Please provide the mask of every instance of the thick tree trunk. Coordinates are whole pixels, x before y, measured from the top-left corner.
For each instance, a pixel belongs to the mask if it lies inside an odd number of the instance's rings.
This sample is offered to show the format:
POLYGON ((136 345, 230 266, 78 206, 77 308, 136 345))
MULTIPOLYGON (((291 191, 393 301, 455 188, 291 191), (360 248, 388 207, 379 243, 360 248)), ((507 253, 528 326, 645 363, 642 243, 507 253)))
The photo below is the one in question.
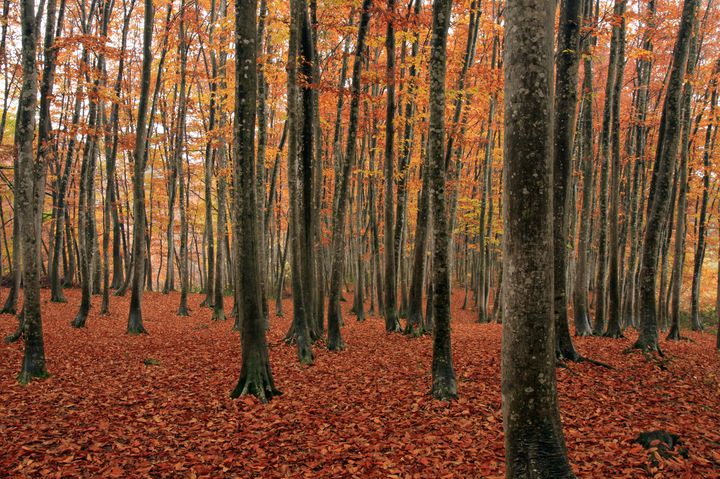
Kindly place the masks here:
POLYGON ((235 15, 235 43, 236 53, 235 92, 234 151, 233 159, 234 207, 236 214, 234 223, 235 283, 239 290, 236 294, 242 331, 242 362, 239 380, 231 394, 234 398, 247 394, 255 395, 262 403, 281 393, 275 388, 270 367, 261 300, 260 268, 258 261, 257 208, 255 174, 255 131, 257 83, 257 27, 255 15, 257 0, 235 0, 235 12, 253 12, 248 15, 235 15))
POLYGON ((38 261, 40 257, 41 229, 41 217, 45 183, 46 165, 42 156, 35 159, 33 148, 36 124, 35 115, 37 88, 36 55, 37 45, 37 25, 33 0, 22 0, 20 4, 22 40, 22 85, 18 102, 18 115, 16 123, 16 140, 18 147, 18 167, 17 172, 20 179, 16 193, 18 197, 16 215, 20 216, 20 234, 21 242, 15 243, 16 247, 22 247, 23 279, 23 308, 21 323, 25 345, 22 366, 17 379, 24 385, 33 380, 47 377, 42 326, 40 291, 40 273, 38 261))
POLYGON ((554 4, 552 0, 537 2, 520 0, 508 3, 505 13, 505 124, 503 210, 504 238, 503 257, 504 286, 503 293, 502 391, 506 457, 506 478, 575 478, 568 462, 557 400, 555 369, 555 336, 553 312, 553 273, 552 166, 553 56, 554 4))
POLYGON ((452 0, 434 0, 432 29, 431 50, 429 63, 430 77, 430 112, 428 142, 428 157, 431 201, 433 210, 434 245, 433 254, 433 311, 434 327, 433 332, 432 393, 435 398, 442 400, 451 400, 457 398, 457 384, 452 359, 450 324, 451 314, 450 308, 451 302, 449 251, 450 235, 448 224, 445 190, 446 185, 445 142, 445 86, 447 37, 451 14, 452 0))

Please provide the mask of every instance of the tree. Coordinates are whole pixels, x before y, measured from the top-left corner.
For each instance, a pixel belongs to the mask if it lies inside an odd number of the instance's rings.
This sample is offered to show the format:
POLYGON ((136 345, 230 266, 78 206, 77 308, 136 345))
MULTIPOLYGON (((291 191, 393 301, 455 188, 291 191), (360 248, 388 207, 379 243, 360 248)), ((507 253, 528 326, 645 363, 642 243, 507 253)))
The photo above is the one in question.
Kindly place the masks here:
POLYGON ((435 398, 443 400, 450 400, 457 397, 457 386, 452 361, 450 330, 450 303, 451 295, 449 263, 449 249, 450 235, 447 218, 445 185, 446 179, 445 144, 445 87, 447 36, 450 20, 452 0, 434 0, 430 62, 430 112, 428 146, 428 155, 431 201, 433 209, 434 246, 433 251, 433 317, 434 321, 433 336, 432 393, 435 398))
MULTIPOLYGON (((581 46, 583 50, 583 67, 582 96, 580 122, 580 160, 582 164, 582 176, 583 180, 582 195, 582 202, 578 240, 575 280, 573 288, 573 307, 575 331, 576 336, 587 336, 592 334, 588 304, 588 249, 590 238, 592 206, 594 193, 593 140, 593 89, 592 56, 588 50, 592 45, 594 38, 584 37, 581 46)), ((586 0, 584 20, 586 26, 594 17, 592 0, 586 0)))
POLYGON ((607 307, 608 325, 604 335, 608 337, 619 338, 623 336, 621 328, 621 291, 619 265, 620 260, 619 217, 621 167, 620 136, 620 103, 624 76, 625 54, 625 18, 626 0, 618 0, 615 6, 615 14, 619 23, 613 26, 616 39, 616 64, 611 107, 611 117, 612 137, 611 144, 612 166, 612 173, 610 189, 610 211, 609 215, 610 223, 609 233, 608 274, 608 303, 607 307))
POLYGON ((147 129, 146 122, 152 63, 152 53, 153 5, 152 0, 145 0, 144 5, 143 52, 141 86, 137 117, 136 137, 133 157, 134 161, 133 172, 133 210, 134 216, 133 239, 133 260, 134 264, 132 275, 131 295, 127 331, 128 335, 147 334, 142 321, 142 295, 144 282, 145 264, 145 233, 146 229, 144 187, 145 165, 145 153, 147 129))
POLYGON ((502 388, 506 457, 506 478, 575 478, 567 459, 558 406, 555 373, 555 332, 553 316, 553 266, 552 171, 553 51, 554 1, 537 2, 517 0, 507 3, 506 14, 504 69, 505 141, 504 148, 505 168, 503 198, 504 241, 503 246, 503 289, 502 388))
POLYGON ((21 245, 16 243, 16 247, 22 247, 23 311, 21 311, 25 346, 22 364, 18 379, 20 383, 25 384, 35 379, 41 379, 48 376, 46 369, 40 299, 40 266, 41 218, 45 184, 46 164, 42 155, 35 158, 33 147, 36 125, 35 115, 37 88, 36 56, 37 46, 37 22, 35 16, 34 0, 22 0, 20 4, 22 36, 22 84, 18 106, 18 115, 16 125, 16 139, 18 154, 18 168, 17 173, 20 178, 17 191, 20 220, 21 245))
POLYGON ((572 152, 574 140, 575 113, 577 102, 577 76, 579 61, 580 20, 583 0, 565 0, 561 3, 560 24, 558 35, 558 51, 556 63, 555 106, 554 126, 553 197, 554 290, 554 312, 558 357, 570 360, 578 360, 579 356, 574 347, 570 336, 567 313, 567 293, 566 289, 568 228, 567 193, 569 188, 572 152))
POLYGON ((181 0, 181 7, 179 13, 179 33, 178 52, 180 59, 180 76, 177 125, 175 140, 174 159, 176 163, 177 178, 179 183, 179 203, 181 227, 180 250, 180 277, 181 285, 180 304, 177 312, 178 316, 188 316, 189 312, 187 304, 188 284, 188 231, 187 208, 187 183, 183 167, 184 159, 184 142, 186 131, 187 97, 186 84, 187 58, 187 50, 185 26, 185 0, 181 0))
POLYGON ((290 197, 289 212, 289 223, 291 247, 291 265, 293 304, 293 321, 286 339, 297 342, 297 352, 299 361, 304 364, 311 364, 313 360, 308 323, 312 312, 310 297, 312 293, 312 284, 308 284, 307 257, 309 253, 306 242, 307 235, 311 234, 301 216, 309 205, 307 192, 301 183, 301 158, 305 160, 305 154, 309 152, 306 143, 301 144, 301 135, 309 125, 304 120, 305 105, 298 94, 298 60, 304 2, 291 0, 291 17, 287 67, 288 73, 288 118, 289 130, 288 161, 288 189, 290 197))
POLYGON ((385 43, 386 49, 386 113, 385 136, 385 161, 384 165, 385 179, 385 228, 384 239, 385 261, 385 327, 387 332, 396 332, 400 330, 397 307, 397 289, 395 251, 394 246, 394 219, 393 196, 394 172, 394 140, 395 128, 394 124, 396 104, 395 85, 395 33, 394 28, 395 0, 387 0, 388 17, 385 43))
POLYGON ((350 178, 350 174, 355 164, 360 94, 363 53, 365 49, 365 41, 370 21, 370 8, 373 0, 363 0, 361 17, 358 32, 352 76, 350 112, 346 147, 339 178, 336 177, 335 196, 336 196, 332 230, 331 269, 328 314, 328 349, 335 351, 345 349, 340 330, 341 319, 340 300, 344 258, 345 232, 346 209, 350 178))
POLYGON ((656 295, 657 265, 660 245, 670 199, 670 186, 679 144, 681 104, 680 99, 690 43, 697 6, 697 0, 684 0, 680 26, 673 53, 673 61, 662 111, 658 141, 648 201, 647 219, 642 250, 639 278, 640 310, 640 334, 633 347, 643 350, 659 352, 656 295))
POLYGON ((270 367, 260 295, 260 269, 258 261, 257 209, 255 179, 255 131, 257 83, 257 27, 255 15, 258 0, 235 0, 235 12, 252 12, 252 14, 235 16, 235 37, 236 59, 235 82, 235 119, 233 127, 233 164, 234 206, 236 217, 234 223, 235 273, 239 313, 242 318, 241 328, 242 344, 242 363, 239 380, 230 396, 234 398, 247 394, 255 395, 262 403, 281 393, 275 388, 270 367))

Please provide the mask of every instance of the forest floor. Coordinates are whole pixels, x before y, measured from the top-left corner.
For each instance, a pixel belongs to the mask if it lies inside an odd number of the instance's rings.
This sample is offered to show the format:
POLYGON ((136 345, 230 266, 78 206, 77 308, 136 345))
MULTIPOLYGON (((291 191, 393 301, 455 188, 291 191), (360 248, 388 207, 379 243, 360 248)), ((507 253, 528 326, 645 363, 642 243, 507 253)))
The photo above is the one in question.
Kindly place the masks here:
MULTIPOLYGON (((410 339, 398 334, 385 334, 382 320, 372 317, 362 324, 347 314, 343 334, 348 350, 335 354, 316 344, 316 363, 308 368, 297 363, 295 349, 281 341, 289 326, 291 303, 285 301, 285 318, 272 317, 268 338, 275 384, 285 394, 264 406, 251 397, 234 400, 228 397, 237 380, 240 364, 239 337, 231 330, 232 322, 211 322, 209 309, 200 308, 201 295, 190 295, 191 317, 176 317, 179 295, 144 294, 144 317, 149 336, 126 337, 127 298, 111 298, 112 315, 98 318, 99 296, 84 330, 74 330, 69 325, 79 305, 79 291, 69 291, 67 304, 42 303, 49 379, 23 387, 14 380, 21 364, 22 344, 0 346, 0 477, 133 478, 137 477, 208 478, 258 477, 457 478, 500 477, 504 472, 500 386, 500 324, 475 324, 475 313, 456 307, 453 311, 453 351, 460 398, 450 405, 429 397, 431 338, 410 339), (144 365, 147 359, 154 359, 160 364, 144 365)), ((664 361, 624 352, 632 339, 577 338, 576 345, 580 353, 613 366, 612 371, 586 362, 558 369, 558 388, 569 457, 579 478, 653 477, 682 478, 720 478, 720 360, 711 334, 686 333, 692 340, 664 344, 664 361), (675 452, 668 460, 632 442, 640 432, 658 429, 678 434, 687 450, 687 460, 675 452)), ((0 315, 0 336, 12 333, 16 326, 15 317, 0 315)))

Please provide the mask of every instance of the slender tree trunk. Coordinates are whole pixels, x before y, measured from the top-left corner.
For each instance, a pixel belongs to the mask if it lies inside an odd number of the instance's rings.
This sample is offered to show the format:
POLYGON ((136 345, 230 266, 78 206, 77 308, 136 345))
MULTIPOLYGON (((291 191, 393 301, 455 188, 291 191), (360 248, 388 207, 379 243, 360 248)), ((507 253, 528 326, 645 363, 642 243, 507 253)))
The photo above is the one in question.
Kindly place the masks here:
MULTIPOLYGON (((603 111, 602 124, 599 142, 600 167, 601 171, 599 205, 600 215, 598 233, 597 264, 597 274, 595 284, 595 320, 593 326, 593 335, 602 335, 605 328, 607 265, 607 227, 610 222, 608 215, 608 183, 610 168, 609 164, 613 99, 615 88, 616 71, 620 62, 618 58, 619 32, 618 27, 613 27, 611 42, 603 111)), ((619 5, 624 0, 616 0, 613 14, 618 15, 619 5)))
POLYGON ((385 259, 385 332, 396 332, 400 330, 397 307, 397 286, 394 241, 394 226, 395 228, 393 197, 394 171, 394 139, 395 129, 394 124, 396 104, 395 85, 395 33, 394 28, 395 0, 387 0, 388 17, 385 42, 386 52, 386 111, 385 134, 385 156, 384 161, 385 183, 384 243, 385 259))
POLYGON ((428 242, 428 227, 432 215, 430 209, 430 192, 429 163, 424 163, 422 170, 422 185, 418 204, 415 234, 415 242, 413 256, 413 266, 411 280, 407 321, 405 333, 414 336, 421 336, 425 331, 422 311, 423 305, 423 294, 426 265, 426 250, 428 242))
MULTIPOLYGON (((224 138, 220 136, 216 154, 217 172, 217 209, 216 226, 218 242, 216 251, 215 268, 215 277, 213 309, 212 320, 226 320, 224 306, 224 273, 226 269, 225 246, 228 234, 227 229, 226 203, 227 187, 227 181, 225 173, 227 150, 224 138)), ((227 122, 226 115, 224 111, 226 82, 225 78, 226 72, 226 53, 222 50, 219 55, 218 68, 219 90, 218 101, 219 122, 218 127, 222 132, 227 122)), ((227 0, 220 0, 219 17, 225 18, 227 11, 227 0)))
POLYGON ((145 220, 144 178, 145 170, 145 155, 147 128, 146 120, 150 90, 150 85, 152 62, 152 48, 153 5, 152 0, 144 0, 143 57, 140 97, 137 116, 136 137, 134 153, 133 202, 134 225, 133 230, 133 263, 131 294, 127 333, 132 335, 147 334, 142 321, 142 309, 141 300, 144 282, 145 232, 146 227, 145 220))
POLYGON ((342 167, 342 173, 336 180, 336 209, 334 213, 332 232, 332 262, 329 297, 328 318, 328 349, 336 352, 345 348, 341 337, 340 326, 342 320, 340 307, 341 285, 344 269, 345 222, 348 191, 348 185, 350 181, 350 174, 354 167, 356 152, 356 143, 359 115, 360 87, 365 40, 370 22, 370 8, 373 0, 363 0, 361 19, 359 24, 352 78, 351 94, 350 115, 345 155, 342 167))
POLYGON ((616 37, 616 66, 611 109, 611 120, 612 132, 611 136, 612 172, 610 191, 610 208, 609 217, 610 223, 608 264, 608 324, 604 336, 616 338, 622 337, 621 322, 621 295, 619 273, 620 252, 619 227, 620 179, 622 174, 621 170, 620 145, 620 105, 624 75, 625 53, 625 18, 626 0, 618 0, 615 7, 615 15, 619 17, 619 24, 613 27, 616 37))
POLYGON ((304 160, 305 144, 301 145, 301 135, 305 127, 303 114, 305 105, 298 93, 298 58, 300 51, 299 45, 301 36, 303 1, 291 0, 291 20, 289 40, 287 69, 288 75, 288 120, 289 127, 288 142, 288 177, 289 205, 289 221, 291 248, 291 272, 293 303, 293 320, 291 328, 286 337, 288 341, 296 341, 298 360, 303 364, 311 364, 313 360, 313 353, 310 345, 308 297, 312 290, 312 285, 305 283, 306 278, 305 247, 305 237, 309 232, 305 230, 306 224, 300 216, 305 210, 305 189, 301 187, 300 171, 301 167, 300 160, 304 160))
POLYGON ((640 334, 634 346, 639 349, 659 352, 656 296, 657 263, 665 220, 670 200, 670 184, 674 170, 675 158, 678 153, 680 117, 680 99, 695 15, 697 8, 697 0, 684 0, 680 27, 673 53, 673 61, 661 118, 659 137, 648 202, 647 219, 642 250, 639 278, 640 300, 640 334))
POLYGON ((189 259, 188 248, 188 231, 187 208, 188 197, 185 171, 183 166, 185 161, 184 144, 186 125, 187 95, 186 81, 187 61, 187 50, 185 26, 185 7, 184 0, 181 0, 181 8, 179 12, 179 35, 178 52, 180 59, 180 77, 178 109, 178 124, 176 133, 174 153, 179 187, 179 204, 181 228, 180 247, 180 277, 181 287, 179 308, 177 312, 178 316, 189 316, 187 301, 189 275, 188 266, 189 259))
MULTIPOLYGON (((584 53, 583 67, 582 98, 580 126, 581 130, 581 161, 583 172, 582 207, 580 215, 580 225, 576 258, 575 282, 573 288, 573 301, 575 336, 586 336, 592 334, 591 324, 588 305, 588 246, 590 242, 591 219, 594 185, 593 170, 593 91, 592 56, 588 53, 584 53)), ((587 0, 585 6, 585 23, 594 18, 592 0, 587 0)), ((585 52, 591 47, 592 41, 584 40, 582 47, 585 52)))
POLYGON ((579 355, 575 349, 570 334, 567 313, 567 287, 568 217, 571 212, 567 209, 574 138, 575 114, 577 102, 577 77, 579 62, 579 40, 582 0, 565 0, 561 3, 560 24, 558 35, 558 53, 556 63, 555 108, 554 124, 553 201, 554 293, 554 316, 556 336, 556 352, 558 357, 575 361, 579 359, 579 355))

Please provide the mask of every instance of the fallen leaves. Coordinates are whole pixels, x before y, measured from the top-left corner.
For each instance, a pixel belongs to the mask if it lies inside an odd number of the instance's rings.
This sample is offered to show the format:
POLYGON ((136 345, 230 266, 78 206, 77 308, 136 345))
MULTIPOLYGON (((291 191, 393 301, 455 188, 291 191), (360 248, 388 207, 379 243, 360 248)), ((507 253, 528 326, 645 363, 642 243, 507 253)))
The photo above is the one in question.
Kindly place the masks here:
MULTIPOLYGON (((270 354, 276 385, 285 394, 264 406, 251 396, 232 401, 228 396, 237 379, 240 363, 239 337, 230 330, 233 321, 211 322, 209 309, 199 308, 200 295, 190 296, 191 318, 175 317, 178 295, 144 294, 144 317, 150 336, 131 337, 124 335, 128 299, 112 297, 110 317, 99 317, 94 307, 85 330, 74 330, 68 324, 79 303, 78 291, 67 291, 69 304, 42 303, 50 379, 21 387, 14 379, 20 364, 22 344, 0 347, 0 477, 246 478, 255 477, 460 478, 503 477, 504 459, 499 387, 500 326, 474 324, 475 312, 454 308, 453 343, 460 399, 447 405, 429 397, 431 338, 410 339, 397 334, 386 334, 380 318, 358 323, 348 314, 343 332, 348 349, 340 354, 315 346, 316 362, 310 369, 297 363, 294 348, 281 342, 289 326, 291 302, 284 303, 286 319, 271 317, 270 354), (143 362, 148 358, 158 361, 150 367, 143 362)), ((632 341, 632 332, 628 339, 582 338, 575 345, 585 355, 614 365, 614 371, 583 363, 558 369, 558 387, 569 455, 578 477, 646 477, 677 478, 720 477, 720 368, 710 335, 688 333, 694 342, 662 343, 669 360, 664 371, 638 354, 621 354, 632 341), (642 431, 665 429, 680 435, 689 452, 688 458, 655 458, 632 440, 642 431)), ((0 336, 15 329, 15 318, 1 316, 0 336)))

